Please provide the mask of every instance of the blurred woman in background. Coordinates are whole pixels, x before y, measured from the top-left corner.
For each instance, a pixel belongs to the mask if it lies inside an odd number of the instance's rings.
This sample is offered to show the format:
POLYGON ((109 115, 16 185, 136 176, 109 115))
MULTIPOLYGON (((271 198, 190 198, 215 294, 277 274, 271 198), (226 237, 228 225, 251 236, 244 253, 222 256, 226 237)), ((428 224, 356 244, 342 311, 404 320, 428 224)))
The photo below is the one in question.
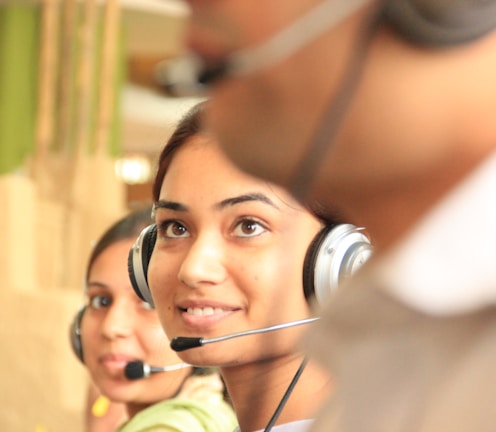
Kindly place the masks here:
MULTIPOLYGON (((156 311, 136 296, 131 285, 128 272, 128 256, 130 248, 142 229, 151 223, 151 208, 130 213, 110 227, 97 242, 89 258, 86 275, 86 304, 78 313, 71 328, 71 339, 74 352, 87 368, 94 383, 103 396, 110 401, 110 405, 102 407, 110 413, 118 409, 115 404, 124 404, 126 417, 119 421, 118 431, 125 432, 148 430, 160 431, 209 432, 231 432, 236 424, 232 409, 224 399, 224 387, 219 375, 211 370, 195 368, 182 362, 171 348, 160 324, 156 311), (170 369, 156 373, 146 374, 149 365, 170 369), (136 366, 129 374, 130 366, 136 366)), ((105 415, 91 420, 94 425, 105 419, 105 415)), ((111 425, 108 430, 115 430, 111 425)))

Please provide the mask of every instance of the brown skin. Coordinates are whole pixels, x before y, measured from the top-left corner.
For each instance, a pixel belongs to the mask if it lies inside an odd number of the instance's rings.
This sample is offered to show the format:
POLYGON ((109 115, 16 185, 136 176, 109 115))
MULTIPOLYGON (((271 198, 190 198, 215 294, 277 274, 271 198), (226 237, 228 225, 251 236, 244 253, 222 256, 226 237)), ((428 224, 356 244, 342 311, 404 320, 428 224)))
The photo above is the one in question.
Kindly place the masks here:
POLYGON ((191 372, 190 367, 161 374, 155 374, 146 379, 128 380, 124 374, 124 367, 128 361, 141 360, 152 365, 169 365, 183 363, 169 346, 169 341, 162 330, 157 313, 137 297, 132 288, 127 269, 127 259, 129 250, 134 242, 134 237, 116 242, 105 248, 95 260, 89 271, 87 287, 88 306, 81 323, 83 349, 86 366, 94 383, 104 395, 112 401, 124 404, 129 418, 151 405, 174 396, 185 379, 191 372))
MULTIPOLYGON (((311 317, 312 311, 304 296, 302 284, 303 261, 309 244, 322 227, 322 223, 281 188, 243 173, 228 160, 215 142, 205 135, 200 134, 189 138, 173 157, 163 181, 155 213, 158 230, 157 241, 149 264, 148 281, 162 325, 170 338, 182 336, 211 338, 311 317), (208 314, 201 314, 189 309, 210 310, 208 314)), ((189 350, 179 353, 182 359, 190 364, 219 366, 235 408, 242 431, 262 430, 267 424, 303 359, 299 344, 301 336, 308 326, 301 326, 290 329, 238 338, 189 350)), ((313 418, 314 412, 331 390, 330 377, 310 361, 276 424, 313 418)))
MULTIPOLYGON (((381 26, 371 42, 362 76, 346 115, 320 166, 306 199, 317 198, 330 206, 338 206, 349 219, 368 228, 378 249, 389 247, 406 231, 449 189, 496 147, 496 79, 496 32, 471 43, 448 50, 425 49, 406 43, 386 26, 381 26)), ((326 105, 339 87, 354 39, 376 4, 372 2, 344 22, 292 57, 265 71, 250 76, 226 80, 213 89, 208 123, 227 155, 244 170, 288 187, 326 105)), ((251 46, 263 40, 317 2, 313 0, 277 1, 260 3, 241 0, 190 0, 192 15, 186 40, 191 48, 208 57, 221 57, 233 50, 251 46)))

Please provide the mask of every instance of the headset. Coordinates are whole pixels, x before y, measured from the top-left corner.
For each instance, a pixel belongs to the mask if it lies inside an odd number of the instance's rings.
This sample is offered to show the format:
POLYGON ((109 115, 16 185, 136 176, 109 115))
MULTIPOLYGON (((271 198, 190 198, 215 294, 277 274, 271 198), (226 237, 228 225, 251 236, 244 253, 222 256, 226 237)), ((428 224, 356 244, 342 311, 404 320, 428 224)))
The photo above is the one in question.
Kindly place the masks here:
MULTIPOLYGON (((323 0, 306 14, 267 40, 254 47, 250 47, 230 54, 228 58, 206 64, 202 59, 190 55, 185 58, 160 62, 156 67, 155 80, 173 96, 203 94, 205 87, 229 75, 238 75, 265 68, 285 58, 311 42, 371 0, 341 0, 341 3, 334 0, 323 0)), ((400 37, 414 44, 434 48, 449 47, 471 42, 496 28, 496 0, 381 0, 378 4, 372 25, 373 30, 370 35, 383 23, 392 27, 400 37)))
POLYGON ((81 327, 82 319, 86 310, 87 305, 83 305, 79 310, 75 316, 69 328, 69 334, 70 342, 72 350, 78 359, 84 364, 83 348, 81 338, 81 327))
MULTIPOLYGON (((326 225, 313 239, 307 251, 303 265, 303 291, 308 302, 315 298, 318 304, 322 304, 340 284, 362 266, 372 254, 373 246, 363 229, 350 224, 326 225)), ((154 307, 154 302, 148 284, 148 267, 157 237, 157 226, 153 224, 145 228, 141 233, 130 250, 128 260, 128 266, 131 283, 138 297, 154 307)))
POLYGON ((386 0, 384 4, 384 11, 383 15, 386 20, 401 36, 414 43, 427 46, 451 46, 466 43, 476 39, 496 28, 496 0, 386 0))

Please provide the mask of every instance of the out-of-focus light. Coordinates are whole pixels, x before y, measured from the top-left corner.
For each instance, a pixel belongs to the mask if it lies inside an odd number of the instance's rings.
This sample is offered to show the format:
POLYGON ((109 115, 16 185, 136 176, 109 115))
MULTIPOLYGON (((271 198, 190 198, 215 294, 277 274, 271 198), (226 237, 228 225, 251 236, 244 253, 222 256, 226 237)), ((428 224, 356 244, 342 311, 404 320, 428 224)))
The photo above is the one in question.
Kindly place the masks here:
POLYGON ((115 173, 122 181, 128 184, 138 184, 147 183, 151 177, 151 165, 150 161, 146 156, 140 155, 129 155, 119 159, 115 163, 115 173))

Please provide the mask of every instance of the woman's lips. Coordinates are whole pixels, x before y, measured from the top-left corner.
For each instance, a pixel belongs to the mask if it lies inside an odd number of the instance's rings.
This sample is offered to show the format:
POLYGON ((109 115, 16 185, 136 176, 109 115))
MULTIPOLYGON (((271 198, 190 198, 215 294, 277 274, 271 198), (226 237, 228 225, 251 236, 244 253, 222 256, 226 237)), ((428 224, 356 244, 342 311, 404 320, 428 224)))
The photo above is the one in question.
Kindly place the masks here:
POLYGON ((205 330, 217 323, 230 316, 241 308, 231 306, 215 304, 184 304, 178 308, 186 325, 193 328, 196 328, 205 330))
POLYGON ((123 354, 106 354, 100 357, 99 361, 104 367, 110 371, 122 371, 129 362, 136 360, 136 358, 123 354))
POLYGON ((208 306, 206 307, 191 307, 187 308, 186 312, 193 315, 198 316, 208 316, 220 314, 221 314, 227 311, 224 309, 220 307, 214 307, 208 306))

